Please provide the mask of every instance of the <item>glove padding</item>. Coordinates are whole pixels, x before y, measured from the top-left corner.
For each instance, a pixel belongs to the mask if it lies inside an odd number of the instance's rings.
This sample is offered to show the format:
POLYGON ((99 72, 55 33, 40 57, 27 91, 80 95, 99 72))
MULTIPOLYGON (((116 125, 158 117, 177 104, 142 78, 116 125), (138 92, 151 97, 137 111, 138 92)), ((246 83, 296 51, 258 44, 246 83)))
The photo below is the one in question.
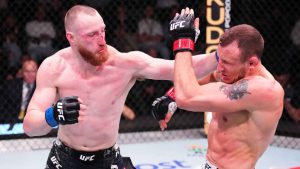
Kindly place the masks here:
POLYGON ((46 110, 46 120, 48 124, 52 127, 54 127, 58 125, 59 124, 65 125, 66 124, 71 124, 78 123, 78 121, 80 106, 77 96, 73 96, 69 97, 66 97, 62 99, 59 99, 56 104, 52 106, 46 110))
POLYGON ((177 109, 177 105, 175 101, 175 100, 168 96, 163 96, 159 98, 158 98, 152 103, 152 107, 151 112, 154 117, 157 121, 163 120, 165 119, 168 112, 175 113, 177 109))
MULTIPOLYGON (((194 25, 194 13, 192 10, 187 14, 183 12, 180 15, 176 14, 176 15, 170 23, 170 29, 169 31, 173 41, 173 51, 175 55, 177 53, 175 52, 184 51, 189 51, 193 52, 194 50, 194 41, 197 37, 196 36, 196 31, 194 25)), ((200 35, 197 31, 197 35, 200 35)))
POLYGON ((152 108, 151 110, 152 114, 156 120, 160 121, 165 119, 168 112, 172 113, 173 114, 177 109, 177 105, 175 101, 175 92, 174 87, 173 87, 169 89, 165 95, 161 97, 156 99, 152 104, 152 108))

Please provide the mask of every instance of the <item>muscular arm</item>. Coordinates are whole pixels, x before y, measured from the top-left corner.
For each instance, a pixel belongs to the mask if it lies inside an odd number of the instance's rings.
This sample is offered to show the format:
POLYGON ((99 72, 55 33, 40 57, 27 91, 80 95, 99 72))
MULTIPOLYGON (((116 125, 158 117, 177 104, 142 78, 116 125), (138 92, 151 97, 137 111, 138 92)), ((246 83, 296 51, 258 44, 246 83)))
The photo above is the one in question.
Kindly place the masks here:
POLYGON ((192 66, 191 52, 180 52, 176 54, 175 67, 174 84, 175 88, 176 102, 180 108, 192 111, 199 111, 224 112, 222 113, 230 112, 234 112, 249 109, 249 111, 253 111, 253 109, 258 109, 265 108, 269 104, 269 100, 275 100, 280 101, 278 93, 274 87, 273 83, 267 81, 260 78, 243 79, 233 84, 225 84, 221 82, 216 82, 210 83, 203 85, 199 85, 192 66))
POLYGON ((44 135, 48 133, 49 133, 52 128, 46 123, 45 118, 45 111, 48 107, 52 105, 56 98, 56 89, 54 85, 53 84, 53 74, 50 73, 52 69, 51 67, 51 63, 49 61, 50 57, 43 62, 38 71, 36 81, 36 88, 34 92, 33 96, 29 104, 26 115, 24 119, 24 130, 27 135, 32 136, 37 136, 44 135))
MULTIPOLYGON (((174 61, 172 60, 168 60, 156 58, 152 58, 152 57, 144 53, 134 51, 136 52, 130 52, 130 60, 132 60, 132 62, 136 63, 135 67, 137 68, 137 71, 135 75, 138 77, 150 79, 161 80, 173 80, 174 72, 174 61)), ((196 74, 197 79, 198 78, 202 78, 209 74, 215 70, 217 65, 217 62, 214 56, 214 53, 209 54, 206 54, 196 55, 192 57, 193 62, 193 66, 192 66, 196 74)))

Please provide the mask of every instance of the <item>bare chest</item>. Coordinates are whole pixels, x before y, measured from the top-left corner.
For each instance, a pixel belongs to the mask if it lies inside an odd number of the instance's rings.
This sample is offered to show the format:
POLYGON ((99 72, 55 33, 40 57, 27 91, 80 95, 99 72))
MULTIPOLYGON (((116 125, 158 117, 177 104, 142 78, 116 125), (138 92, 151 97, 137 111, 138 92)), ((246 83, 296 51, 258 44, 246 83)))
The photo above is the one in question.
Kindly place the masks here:
POLYGON ((116 102, 119 98, 126 97, 130 89, 134 83, 132 79, 132 73, 113 66, 109 66, 107 67, 93 72, 85 71, 76 71, 70 68, 66 68, 61 74, 57 80, 56 84, 58 91, 59 96, 62 97, 73 95, 79 96, 84 102, 97 102, 112 103, 116 102))
POLYGON ((238 111, 240 112, 228 113, 214 113, 213 118, 213 119, 219 126, 220 127, 224 128, 229 127, 233 125, 233 126, 245 123, 249 120, 249 112, 247 111, 238 111))
POLYGON ((213 115, 211 123, 209 127, 209 129, 211 133, 211 135, 214 135, 214 137, 217 137, 222 140, 226 140, 227 138, 231 139, 232 138, 236 138, 234 137, 240 135, 244 135, 248 132, 250 121, 249 112, 245 111, 240 111, 242 112, 226 113, 213 113, 213 115))

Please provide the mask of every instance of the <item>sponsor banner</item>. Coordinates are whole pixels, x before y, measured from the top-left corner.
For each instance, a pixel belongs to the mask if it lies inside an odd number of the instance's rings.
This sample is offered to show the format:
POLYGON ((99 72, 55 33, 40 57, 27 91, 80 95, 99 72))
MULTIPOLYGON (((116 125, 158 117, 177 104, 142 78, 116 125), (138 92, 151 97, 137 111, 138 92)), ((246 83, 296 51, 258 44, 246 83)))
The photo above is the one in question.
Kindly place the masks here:
POLYGON ((217 47, 219 41, 219 37, 223 34, 226 29, 230 28, 230 24, 231 18, 230 14, 231 6, 231 0, 206 0, 206 19, 207 23, 206 28, 206 48, 205 53, 210 53, 218 48, 217 47))

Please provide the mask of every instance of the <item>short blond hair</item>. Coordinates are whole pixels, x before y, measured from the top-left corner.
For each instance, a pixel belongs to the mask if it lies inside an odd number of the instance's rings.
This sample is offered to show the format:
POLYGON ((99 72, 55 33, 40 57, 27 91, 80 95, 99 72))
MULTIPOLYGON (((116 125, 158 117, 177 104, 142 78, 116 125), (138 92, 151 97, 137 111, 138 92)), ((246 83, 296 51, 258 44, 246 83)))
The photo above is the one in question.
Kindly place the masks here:
POLYGON ((98 11, 95 9, 91 7, 84 5, 76 5, 74 6, 68 10, 65 16, 64 21, 65 29, 66 31, 70 31, 71 28, 73 23, 75 22, 75 20, 80 13, 83 13, 89 15, 94 15, 98 14, 98 11))

